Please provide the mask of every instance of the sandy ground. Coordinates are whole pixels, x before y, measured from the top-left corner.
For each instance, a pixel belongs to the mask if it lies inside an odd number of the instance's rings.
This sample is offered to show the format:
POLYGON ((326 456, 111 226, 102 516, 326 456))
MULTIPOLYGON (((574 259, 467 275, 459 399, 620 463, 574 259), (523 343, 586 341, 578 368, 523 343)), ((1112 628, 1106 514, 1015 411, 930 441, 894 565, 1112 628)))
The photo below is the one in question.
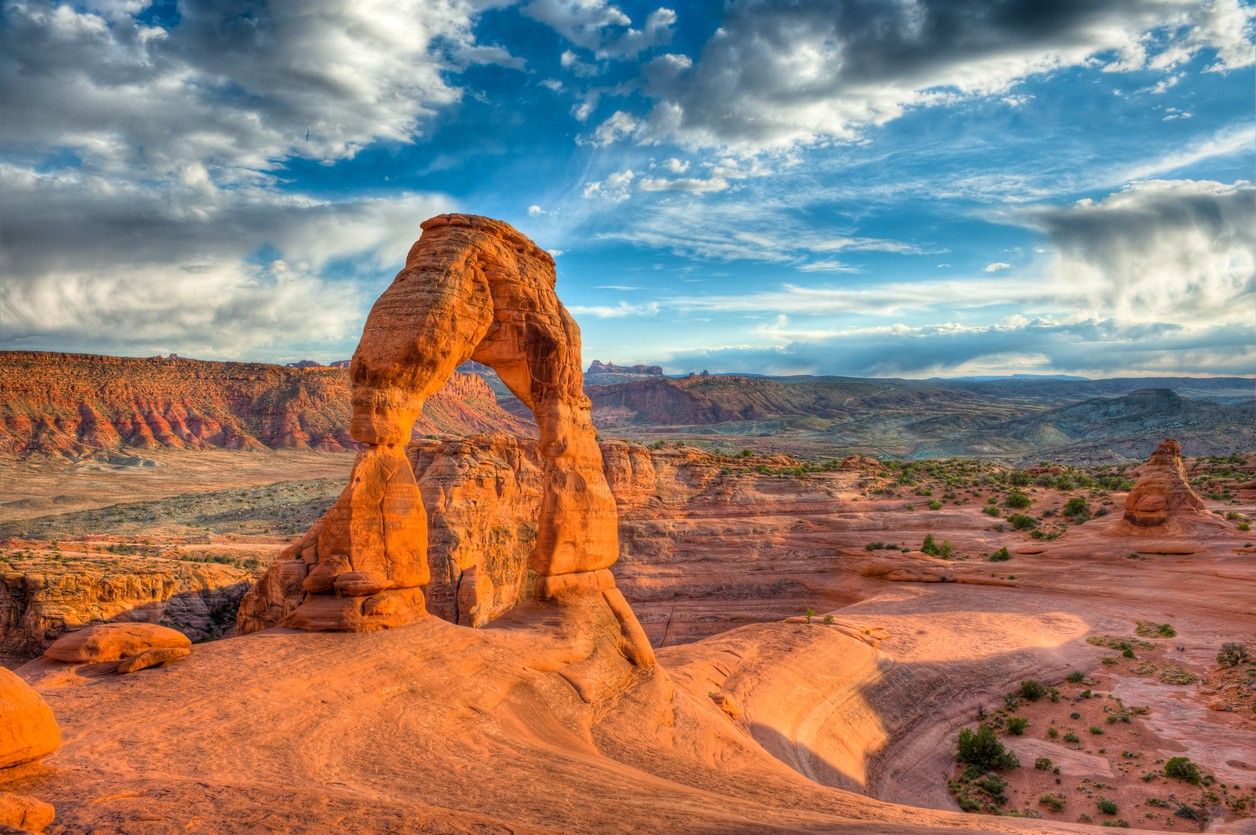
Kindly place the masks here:
MULTIPOLYGON (((63 724, 64 750, 8 787, 57 804, 57 831, 628 831, 743 832, 784 831, 1085 831, 1103 822, 1172 831, 1254 831, 1256 793, 1256 720, 1243 669, 1218 671, 1214 657, 1223 641, 1246 641, 1256 652, 1256 560, 1251 535, 1234 530, 1202 537, 1124 539, 1107 536, 1115 514, 1063 527, 1053 541, 994 527, 977 494, 935 510, 905 509, 921 498, 871 498, 846 474, 823 479, 828 499, 770 517, 757 497, 735 533, 779 538, 802 590, 787 598, 797 616, 758 623, 732 628, 712 597, 695 604, 724 619, 719 630, 662 647, 655 672, 633 672, 611 648, 605 613, 587 605, 525 609, 483 630, 466 629, 432 619, 406 629, 368 635, 315 635, 274 631, 200 645, 184 663, 124 677, 35 661, 18 670, 44 694, 63 724), (998 738, 1018 754, 1022 767, 1003 772, 1006 800, 989 814, 961 814, 956 798, 955 735, 981 720, 1002 722, 998 738), (1190 756, 1207 779, 1200 787, 1154 775, 1171 756, 1190 756), (1005 699, 1031 678, 1058 694, 1009 706, 1005 699), (927 557, 916 549, 927 531, 954 548, 951 561, 927 557), (1140 622, 1172 625, 1173 637, 1139 637, 1140 622), (1173 814, 1183 802, 1202 811, 1208 824, 1173 814), (1041 795, 1058 793, 1066 799, 1059 813, 1039 803, 1041 795), (1007 731, 1009 715, 1029 720, 1020 736, 1007 731), (991 563, 982 556, 1007 546, 1010 559, 991 563), (908 551, 863 548, 872 541, 892 542, 908 551), (1117 815, 1102 814, 1099 799, 1117 803, 1117 815), (1052 760, 1051 770, 1033 768, 1039 756, 1052 760), (824 553, 814 560, 798 538, 824 553)), ((1060 505, 1066 494, 1034 490, 1035 508, 1060 505)), ((640 563, 628 566, 640 585, 662 581, 640 563)), ((692 506, 675 525, 699 529, 692 506)), ((730 543, 708 539, 725 560, 730 543)), ((773 565, 754 555, 746 571, 773 565)))

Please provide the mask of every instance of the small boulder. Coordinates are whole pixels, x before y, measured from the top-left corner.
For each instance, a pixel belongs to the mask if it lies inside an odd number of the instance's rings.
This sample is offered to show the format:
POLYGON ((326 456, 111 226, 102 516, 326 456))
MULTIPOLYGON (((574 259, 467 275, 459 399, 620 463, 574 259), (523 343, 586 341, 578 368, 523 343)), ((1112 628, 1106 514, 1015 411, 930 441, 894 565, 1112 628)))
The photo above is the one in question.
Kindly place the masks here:
POLYGON ((95 625, 63 635, 45 650, 44 658, 70 663, 87 663, 117 661, 134 656, 151 649, 181 648, 190 650, 191 642, 184 634, 170 628, 148 623, 108 623, 95 625))
POLYGON ((56 751, 60 746, 60 732, 52 712, 42 697, 21 678, 6 668, 0 667, 0 769, 31 762, 56 751))
POLYGON ((124 659, 118 664, 117 671, 123 674, 128 674, 152 667, 166 664, 190 655, 191 651, 188 647, 166 647, 150 649, 124 659))
POLYGON ((0 829, 28 832, 41 832, 55 819, 55 811, 53 806, 45 802, 19 794, 0 791, 0 829))

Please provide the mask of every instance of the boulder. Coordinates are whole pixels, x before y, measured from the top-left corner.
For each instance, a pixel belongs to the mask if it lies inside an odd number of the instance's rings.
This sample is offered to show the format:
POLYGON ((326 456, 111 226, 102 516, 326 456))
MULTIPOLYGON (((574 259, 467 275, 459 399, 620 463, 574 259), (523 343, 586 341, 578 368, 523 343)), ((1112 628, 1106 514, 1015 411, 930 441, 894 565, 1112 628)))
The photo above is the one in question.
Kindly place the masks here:
POLYGON ((136 655, 147 650, 168 648, 189 649, 192 643, 186 636, 176 630, 149 623, 107 623, 90 626, 64 635, 49 646, 44 653, 44 658, 70 663, 87 663, 116 661, 136 655))
POLYGON ((0 667, 0 770, 30 762, 55 752, 60 746, 60 732, 52 712, 41 696, 21 678, 6 668, 0 667))
POLYGON ((149 649, 132 656, 126 658, 119 662, 117 669, 119 673, 126 674, 161 665, 189 656, 191 652, 190 648, 184 647, 166 647, 149 649))
POLYGON ((28 832, 42 832, 55 818, 55 811, 53 806, 45 802, 19 794, 0 791, 0 829, 28 832))

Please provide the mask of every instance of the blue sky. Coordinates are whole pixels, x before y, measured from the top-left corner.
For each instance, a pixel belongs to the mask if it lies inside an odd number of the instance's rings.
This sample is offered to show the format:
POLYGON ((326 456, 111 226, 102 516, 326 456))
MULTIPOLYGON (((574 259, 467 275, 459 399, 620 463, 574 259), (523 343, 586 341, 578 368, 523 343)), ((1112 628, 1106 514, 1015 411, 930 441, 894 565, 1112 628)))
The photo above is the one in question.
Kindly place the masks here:
POLYGON ((1253 5, 1232 0, 1004 0, 850 0, 673 4, 564 0, 426 0, 348 3, 107 0, 92 4, 5 2, 0 77, 0 348, 278 360, 347 358, 371 302, 394 276, 424 217, 454 209, 507 219, 557 256, 560 295, 583 327, 585 359, 658 363, 671 370, 907 376, 1053 372, 1096 376, 1256 372, 1256 132, 1253 111, 1253 5))

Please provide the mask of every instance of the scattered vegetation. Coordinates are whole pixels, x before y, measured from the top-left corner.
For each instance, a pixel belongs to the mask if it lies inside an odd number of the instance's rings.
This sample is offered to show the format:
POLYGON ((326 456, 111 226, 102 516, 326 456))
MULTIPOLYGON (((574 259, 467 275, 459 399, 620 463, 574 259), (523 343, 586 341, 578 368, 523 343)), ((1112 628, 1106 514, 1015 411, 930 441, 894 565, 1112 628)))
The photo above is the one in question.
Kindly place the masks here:
POLYGON ((1248 662, 1249 658, 1249 652, 1246 644, 1235 642, 1227 642, 1222 645, 1221 649, 1216 658, 1217 662, 1220 666, 1230 668, 1239 666, 1248 662))
POLYGON ((1166 777, 1184 781, 1197 786, 1202 778, 1197 766, 1188 758, 1181 755, 1167 760, 1164 766, 1164 773, 1166 777))
POLYGON ((1008 751, 998 739, 994 729, 991 725, 983 723, 975 730, 967 728, 961 730, 957 740, 956 757, 960 762, 975 766, 985 771, 1003 770, 1019 767, 1019 762, 1013 753, 1008 751))

